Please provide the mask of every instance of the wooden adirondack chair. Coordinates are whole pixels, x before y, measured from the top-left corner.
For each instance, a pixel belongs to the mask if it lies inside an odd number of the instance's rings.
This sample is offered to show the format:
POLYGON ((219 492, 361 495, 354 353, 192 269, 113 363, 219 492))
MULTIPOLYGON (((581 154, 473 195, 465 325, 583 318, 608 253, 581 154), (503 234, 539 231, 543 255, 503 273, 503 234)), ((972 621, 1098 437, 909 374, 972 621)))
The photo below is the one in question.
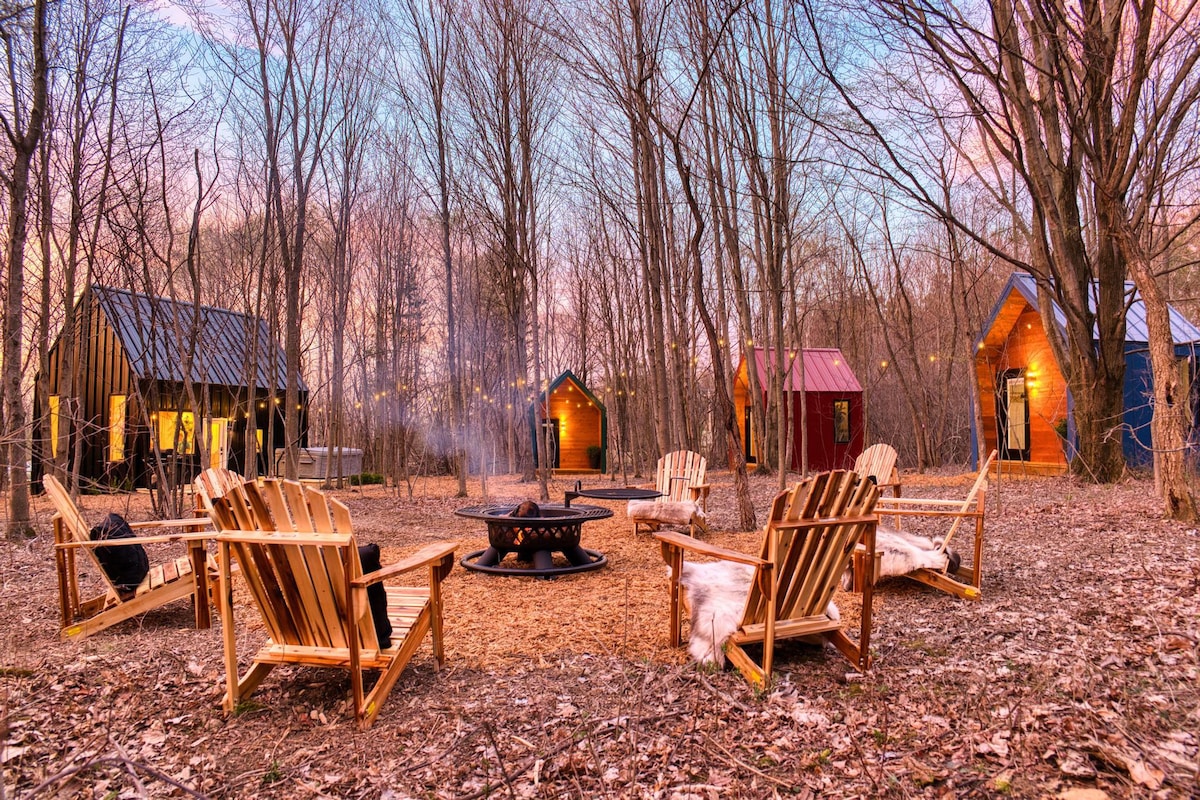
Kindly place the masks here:
POLYGON ((873 554, 877 519, 873 513, 878 493, 878 486, 848 471, 833 471, 810 477, 774 498, 758 556, 740 553, 708 544, 674 532, 655 533, 672 574, 670 585, 670 645, 680 646, 684 592, 680 582, 685 551, 753 566, 755 571, 740 626, 726 644, 726 656, 755 686, 765 686, 770 677, 776 640, 817 635, 829 640, 861 672, 869 667, 872 597, 870 585, 864 593, 858 641, 852 641, 842 630, 842 623, 828 616, 826 609, 860 541, 873 554), (762 663, 756 662, 744 648, 750 644, 762 644, 762 663))
MULTIPOLYGON (((960 564, 954 576, 945 571, 922 568, 904 576, 965 599, 980 600, 981 592, 985 499, 989 469, 998 454, 994 449, 981 466, 975 481, 963 500, 912 498, 880 498, 877 509, 880 516, 889 516, 951 520, 939 549, 941 553, 947 551, 955 535, 965 520, 974 520, 973 561, 969 564, 960 564)), ((858 576, 865 575, 865 552, 856 555, 854 567, 856 591, 864 581, 858 576)))
MULTIPOLYGON (((655 501, 661 503, 688 501, 695 502, 702 511, 707 512, 707 502, 711 486, 706 481, 706 459, 695 451, 679 450, 667 454, 660 458, 657 465, 654 489, 662 495, 655 501)), ((641 533, 643 528, 651 532, 654 528, 654 523, 649 521, 634 520, 634 534, 641 533)), ((693 522, 688 528, 694 536, 696 526, 693 522)))
POLYGON ((454 543, 431 543, 409 557, 364 576, 347 507, 341 503, 299 483, 269 479, 259 484, 248 482, 212 499, 213 520, 221 531, 217 538, 220 569, 220 598, 227 686, 222 705, 228 713, 254 691, 275 665, 292 664, 349 669, 355 716, 361 728, 368 728, 427 633, 432 633, 433 654, 439 667, 443 660, 441 584, 454 565, 454 543), (258 651, 250 668, 239 677, 232 595, 232 565, 236 561, 270 638, 258 651), (428 586, 387 587, 387 612, 393 627, 391 647, 381 649, 367 598, 367 586, 422 567, 428 569, 428 586), (381 673, 368 693, 363 676, 367 670, 381 673))
POLYGON ((865 449, 857 458, 853 468, 854 472, 860 476, 874 478, 880 488, 892 488, 894 496, 900 497, 900 480, 896 464, 898 456, 896 451, 892 446, 885 443, 877 443, 865 449))
POLYGON ((676 501, 689 500, 698 503, 701 509, 707 511, 707 501, 711 487, 706 481, 706 459, 697 452, 685 450, 679 450, 667 454, 659 460, 656 472, 656 490, 662 493, 664 499, 676 501))
MULTIPOLYGON (((189 596, 193 598, 196 628, 208 628, 211 624, 208 585, 209 560, 204 543, 213 537, 212 532, 202 532, 209 527, 208 520, 197 518, 129 523, 134 532, 149 531, 153 533, 130 539, 95 541, 90 540, 91 526, 86 522, 65 488, 53 475, 43 476, 43 485, 56 510, 52 523, 55 542, 54 549, 59 588, 63 638, 83 638, 170 602, 189 596), (95 554, 95 547, 143 545, 178 541, 186 544, 187 553, 161 564, 154 564, 141 584, 131 592, 120 592, 106 574, 95 554), (103 590, 92 598, 80 599, 78 551, 83 551, 102 582, 103 590)), ((210 565, 215 576, 215 561, 210 565)))

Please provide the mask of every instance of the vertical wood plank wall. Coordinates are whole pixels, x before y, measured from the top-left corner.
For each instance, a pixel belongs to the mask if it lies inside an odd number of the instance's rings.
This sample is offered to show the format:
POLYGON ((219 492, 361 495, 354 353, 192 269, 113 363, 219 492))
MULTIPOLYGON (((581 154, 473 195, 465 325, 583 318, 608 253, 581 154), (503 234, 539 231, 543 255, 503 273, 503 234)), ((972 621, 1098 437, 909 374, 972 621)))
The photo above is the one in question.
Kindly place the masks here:
POLYGON ((1066 465, 1066 459, 1053 423, 1067 416, 1067 387, 1054 359, 1044 332, 1039 314, 1014 293, 1009 302, 1021 305, 1011 313, 998 315, 992 330, 985 334, 985 347, 976 353, 976 373, 981 405, 983 434, 986 451, 998 447, 997 424, 997 376, 1008 369, 1025 369, 1029 411, 1030 462, 1066 465), (1011 318, 1012 326, 1006 333, 1002 328, 1011 318))
POLYGON ((548 399, 548 418, 559 418, 559 470, 586 470, 591 469, 587 453, 588 446, 593 445, 601 446, 601 412, 571 380, 567 379, 553 390, 548 399))
MULTIPOLYGON (((177 382, 162 382, 157 387, 157 408, 141 409, 131 366, 120 341, 92 292, 84 293, 74 309, 76 316, 76 353, 78 382, 73 391, 81 400, 84 434, 80 472, 85 479, 100 480, 106 476, 119 477, 120 471, 109 470, 107 465, 110 421, 109 396, 115 394, 127 396, 125 458, 128 473, 140 479, 134 472, 135 461, 151 457, 152 447, 146 421, 150 412, 189 407, 183 385, 177 382)), ((244 387, 197 384, 194 388, 201 396, 207 390, 207 416, 233 420, 230 432, 230 453, 241 453, 244 447, 248 406, 253 407, 259 430, 265 430, 271 410, 258 408, 258 401, 268 396, 265 389, 256 389, 251 393, 244 387), (256 399, 246 401, 248 392, 256 399)), ((56 339, 49 352, 48 375, 49 395, 60 395, 63 375, 72 367, 65 363, 61 339, 56 339)), ((285 445, 281 416, 275 442, 265 446, 268 454, 285 445)), ((35 400, 35 410, 45 409, 47 400, 38 396, 35 400)), ((140 395, 149 399, 150 385, 143 380, 140 395)), ((203 414, 204 397, 200 396, 201 409, 194 410, 198 418, 203 414)), ((587 462, 585 442, 581 458, 585 467, 587 462)), ((599 439, 598 409, 595 439, 599 439)), ((308 428, 302 413, 302 431, 308 428)), ((305 432, 300 446, 308 444, 305 432)), ((302 403, 307 403, 307 396, 302 394, 302 403)))

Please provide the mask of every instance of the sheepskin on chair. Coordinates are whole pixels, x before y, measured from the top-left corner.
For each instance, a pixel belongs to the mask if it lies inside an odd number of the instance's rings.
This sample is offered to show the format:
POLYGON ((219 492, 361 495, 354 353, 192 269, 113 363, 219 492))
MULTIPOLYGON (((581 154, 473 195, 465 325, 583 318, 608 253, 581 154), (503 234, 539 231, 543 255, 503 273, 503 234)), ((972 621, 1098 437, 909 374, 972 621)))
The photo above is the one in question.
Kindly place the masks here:
POLYGON ((631 500, 627 507, 627 515, 631 521, 656 529, 657 525, 684 526, 695 524, 704 530, 705 526, 705 513, 695 501, 631 500))
MULTIPOLYGON (((700 664, 714 663, 721 668, 725 665, 724 644, 741 623, 747 596, 755 570, 749 565, 730 562, 683 562, 680 580, 685 589, 685 602, 690 612, 691 623, 688 649, 691 659, 700 664)), ((826 609, 827 615, 835 621, 841 618, 838 608, 831 600, 826 609)))
MULTIPOLYGON (((923 568, 941 571, 948 568, 951 573, 956 572, 960 561, 960 556, 951 549, 941 553, 942 538, 935 539, 879 526, 876 532, 876 551, 879 556, 879 578, 901 576, 923 568)), ((842 580, 843 589, 848 589, 852 584, 852 574, 848 569, 842 580)))

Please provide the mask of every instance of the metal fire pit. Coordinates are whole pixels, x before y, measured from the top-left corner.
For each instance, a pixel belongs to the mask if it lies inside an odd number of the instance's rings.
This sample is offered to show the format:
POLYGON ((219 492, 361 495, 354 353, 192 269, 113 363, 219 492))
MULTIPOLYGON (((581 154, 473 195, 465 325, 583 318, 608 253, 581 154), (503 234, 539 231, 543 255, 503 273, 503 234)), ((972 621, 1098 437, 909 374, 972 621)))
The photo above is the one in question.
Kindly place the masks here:
POLYGON ((485 521, 488 526, 489 548, 468 554, 459 561, 464 568, 494 574, 551 577, 603 568, 608 562, 603 554, 579 546, 583 522, 612 517, 612 511, 598 506, 578 505, 571 507, 542 505, 538 517, 512 517, 517 504, 499 504, 467 507, 455 511, 456 515, 485 521), (532 562, 532 567, 506 566, 500 563, 511 553, 515 553, 517 562, 532 562), (570 566, 554 566, 552 552, 562 552, 570 566))

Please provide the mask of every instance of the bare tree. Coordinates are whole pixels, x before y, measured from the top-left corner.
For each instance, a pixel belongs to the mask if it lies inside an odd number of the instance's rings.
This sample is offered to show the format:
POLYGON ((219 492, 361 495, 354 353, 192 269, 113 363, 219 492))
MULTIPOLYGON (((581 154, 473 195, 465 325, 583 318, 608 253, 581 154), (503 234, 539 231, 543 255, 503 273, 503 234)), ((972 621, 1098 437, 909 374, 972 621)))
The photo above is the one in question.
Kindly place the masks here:
POLYGON ((24 330, 23 311, 29 179, 32 162, 42 135, 47 105, 46 0, 35 0, 30 20, 23 19, 24 15, 11 16, 0 23, 0 40, 4 42, 11 103, 6 113, 0 115, 0 121, 12 150, 12 160, 2 176, 8 190, 8 244, 3 322, 3 349, 4 443, 7 447, 10 497, 6 536, 11 540, 19 540, 33 534, 27 470, 28 437, 22 380, 24 330), (30 54, 22 53, 23 24, 30 25, 29 36, 30 54))
POLYGON ((404 89, 405 81, 398 75, 397 85, 420 133, 423 155, 432 177, 444 276, 444 296, 446 320, 446 358, 448 388, 449 422, 455 441, 454 466, 458 481, 458 496, 465 497, 467 493, 467 463, 462 439, 465 434, 463 386, 460 370, 461 348, 455 298, 455 265, 452 244, 451 196, 454 185, 452 143, 448 105, 453 7, 452 0, 430 0, 426 6, 419 6, 415 0, 407 0, 405 8, 419 54, 417 71, 424 96, 420 97, 404 89))
MULTIPOLYGON (((888 176, 912 198, 990 248, 995 255, 1030 270, 1037 280, 1044 325, 1057 361, 1073 393, 1079 445, 1073 468, 1102 481, 1116 479, 1123 467, 1120 437, 1109 436, 1113 420, 1120 418, 1124 371, 1125 303, 1124 280, 1128 259, 1119 251, 1122 185, 1105 185, 1113 175, 1129 175, 1141 153, 1133 142, 1147 144, 1168 131, 1169 114, 1144 113, 1144 67, 1174 55, 1171 49, 1149 44, 1156 4, 1108 9, 1090 5, 1077 15, 1067 3, 1033 4, 996 0, 978 14, 951 2, 880 0, 870 18, 890 47, 910 58, 916 80, 889 80, 883 93, 874 83, 853 87, 836 72, 813 6, 808 6, 808 29, 822 46, 817 55, 824 73, 837 87, 857 125, 828 128, 839 141, 858 154, 864 167, 888 176), (945 93, 931 93, 929 75, 942 76, 976 126, 971 148, 963 147, 964 162, 981 182, 996 177, 995 162, 1007 164, 1019 190, 996 189, 994 195, 1011 203, 1012 219, 1024 241, 1024 253, 975 229, 940 197, 928 191, 906 145, 888 139, 880 119, 926 120, 958 112, 945 93), (1055 302, 1066 315, 1066 336, 1063 340, 1051 315, 1055 302), (1133 43, 1128 60, 1116 58, 1117 40, 1133 43), (1144 139, 1132 133, 1157 129, 1144 139)), ((1165 110, 1191 96, 1190 61, 1184 57, 1178 85, 1166 80, 1165 110)), ((1175 22, 1156 28, 1176 41, 1189 35, 1175 22)))
MULTIPOLYGON (((510 322, 511 349, 506 348, 506 367, 496 388, 509 398, 523 397, 531 366, 535 393, 543 386, 539 301, 542 272, 541 255, 549 125, 553 115, 555 64, 549 52, 547 34, 532 16, 532 5, 514 0, 487 0, 462 22, 472 41, 459 49, 458 79, 472 124, 472 164, 478 169, 480 202, 477 206, 489 229, 491 275, 510 322)), ((513 407, 506 416, 509 451, 517 450, 527 475, 532 468, 525 436, 524 402, 506 402, 513 407)), ((553 466, 542 459, 538 475, 542 499, 548 499, 547 479, 553 466)), ((544 452, 548 432, 542 431, 544 452)))

